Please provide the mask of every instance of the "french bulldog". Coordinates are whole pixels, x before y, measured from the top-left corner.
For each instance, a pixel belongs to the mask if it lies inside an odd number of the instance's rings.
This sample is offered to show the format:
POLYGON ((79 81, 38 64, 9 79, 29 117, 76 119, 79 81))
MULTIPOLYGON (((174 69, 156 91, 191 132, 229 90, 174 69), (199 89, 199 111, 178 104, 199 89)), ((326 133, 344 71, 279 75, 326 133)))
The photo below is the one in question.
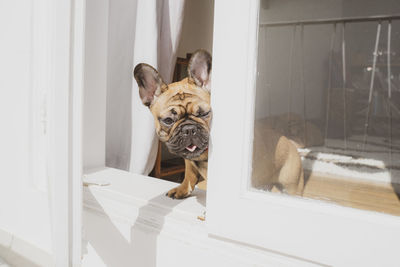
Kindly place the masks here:
MULTIPOLYGON (((188 77, 178 82, 166 84, 155 68, 145 63, 138 64, 134 70, 134 76, 139 88, 139 94, 143 104, 149 108, 154 118, 156 132, 160 140, 165 143, 170 152, 184 158, 185 162, 185 176, 183 182, 177 187, 167 192, 168 197, 180 199, 189 196, 194 189, 196 184, 202 181, 204 190, 207 179, 208 152, 210 125, 212 117, 210 102, 211 71, 212 61, 211 55, 206 50, 198 50, 192 55, 188 65, 188 77)), ((252 182, 254 187, 259 187, 274 191, 292 194, 302 194, 304 180, 300 157, 295 146, 289 139, 263 124, 255 123, 255 138, 253 154, 253 173, 252 182)))
POLYGON ((185 176, 183 181, 179 186, 168 191, 167 196, 179 199, 189 196, 194 189, 195 185, 200 181, 206 181, 207 177, 209 134, 212 112, 210 104, 210 92, 212 59, 210 54, 204 50, 199 50, 194 53, 189 61, 188 68, 188 77, 180 81, 167 85, 154 67, 144 63, 137 64, 134 70, 134 76, 139 88, 139 94, 143 104, 149 108, 154 118, 156 132, 161 142, 165 143, 170 152, 184 158, 185 162, 185 176))

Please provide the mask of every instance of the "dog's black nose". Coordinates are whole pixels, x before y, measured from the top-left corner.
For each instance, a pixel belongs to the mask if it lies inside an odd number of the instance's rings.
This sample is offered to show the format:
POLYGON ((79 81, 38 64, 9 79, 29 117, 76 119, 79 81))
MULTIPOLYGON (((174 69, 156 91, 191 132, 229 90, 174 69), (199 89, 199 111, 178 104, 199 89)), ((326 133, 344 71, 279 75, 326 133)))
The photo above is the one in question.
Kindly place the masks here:
POLYGON ((192 136, 196 135, 197 131, 197 127, 195 125, 187 124, 189 125, 184 125, 182 128, 182 132, 184 136, 192 136))

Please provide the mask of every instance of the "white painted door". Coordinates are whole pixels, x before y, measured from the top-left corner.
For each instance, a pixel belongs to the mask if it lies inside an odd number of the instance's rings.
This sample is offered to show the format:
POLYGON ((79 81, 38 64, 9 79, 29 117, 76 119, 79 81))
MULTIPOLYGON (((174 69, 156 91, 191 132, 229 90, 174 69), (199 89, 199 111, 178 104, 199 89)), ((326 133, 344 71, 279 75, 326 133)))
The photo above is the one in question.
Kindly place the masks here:
MULTIPOLYGON (((47 97, 49 92, 47 70, 50 57, 46 40, 49 36, 45 17, 38 17, 42 15, 46 15, 44 7, 40 5, 40 0, 37 5, 31 1, 1 1, 0 6, 0 29, 1 35, 0 54, 0 119, 1 123, 0 146, 0 230, 6 238, 1 240, 1 245, 12 249, 17 253, 22 253, 24 243, 33 244, 46 254, 51 254, 52 249, 49 192, 49 180, 47 174, 48 161, 46 156, 48 131, 47 116, 47 97)), ((41 262, 48 262, 48 259, 37 259, 41 262)))
POLYGON ((80 89, 76 94, 74 89, 80 87, 83 41, 74 47, 81 40, 78 35, 83 33, 83 23, 79 14, 83 14, 83 1, 75 1, 75 5, 69 0, 55 2, 51 0, 0 1, 0 124, 0 256, 17 254, 40 266, 79 266, 80 259, 80 127, 71 128, 72 122, 80 125, 79 117, 80 111, 80 89))

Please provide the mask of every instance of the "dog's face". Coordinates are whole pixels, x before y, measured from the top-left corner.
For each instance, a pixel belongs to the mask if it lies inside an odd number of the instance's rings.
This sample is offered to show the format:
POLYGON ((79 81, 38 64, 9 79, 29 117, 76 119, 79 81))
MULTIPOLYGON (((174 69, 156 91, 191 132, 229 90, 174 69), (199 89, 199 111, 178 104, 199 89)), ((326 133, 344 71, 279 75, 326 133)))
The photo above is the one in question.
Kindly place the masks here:
POLYGON ((156 130, 160 140, 166 144, 170 152, 190 160, 202 160, 207 159, 207 152, 209 141, 209 133, 212 114, 210 103, 210 85, 211 57, 209 53, 202 50, 195 52, 189 62, 188 69, 188 77, 179 82, 166 85, 163 81, 158 72, 151 66, 143 63, 136 65, 134 72, 134 76, 138 84, 140 96, 144 105, 148 106, 154 117, 156 130))

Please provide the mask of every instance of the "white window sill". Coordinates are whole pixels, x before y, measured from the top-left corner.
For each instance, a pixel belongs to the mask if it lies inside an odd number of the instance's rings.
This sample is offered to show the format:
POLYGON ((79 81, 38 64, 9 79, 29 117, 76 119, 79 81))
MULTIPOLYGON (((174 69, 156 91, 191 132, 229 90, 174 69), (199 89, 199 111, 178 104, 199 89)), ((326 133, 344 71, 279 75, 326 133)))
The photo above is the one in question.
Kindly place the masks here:
POLYGON ((174 187, 178 186, 178 184, 151 177, 139 175, 116 169, 111 168, 107 168, 91 173, 84 175, 84 181, 98 182, 100 184, 109 184, 107 185, 89 185, 84 187, 83 194, 84 209, 101 213, 113 219, 122 220, 126 223, 134 224, 152 228, 158 231, 192 231, 195 227, 197 234, 204 233, 206 236, 205 222, 199 219, 205 214, 205 209, 206 195, 204 190, 195 189, 190 197, 182 200, 172 199, 164 195, 167 191, 174 187))
MULTIPOLYGON (((205 266, 217 262, 231 262, 233 266, 248 266, 252 265, 271 266, 316 266, 316 264, 271 251, 252 247, 230 240, 221 239, 216 236, 209 236, 205 221, 198 219, 205 214, 206 191, 195 189, 190 197, 182 200, 171 199, 165 196, 166 192, 179 184, 110 168, 106 168, 85 175, 84 181, 90 181, 108 185, 94 185, 84 186, 83 197, 84 212, 94 213, 100 216, 104 216, 115 222, 119 222, 130 228, 149 230, 158 234, 156 235, 178 240, 185 244, 184 248, 187 253, 195 253, 205 264, 195 266, 205 266)), ((83 227, 91 227, 91 237, 103 236, 99 231, 104 231, 105 228, 93 226, 94 221, 92 216, 91 223, 83 227)), ((115 244, 101 241, 102 248, 108 253, 116 253, 113 248, 125 250, 115 244)), ((163 251, 175 252, 175 248, 162 247, 163 251)), ((93 255, 86 254, 90 256, 86 260, 89 264, 93 259, 93 255)), ((122 230, 116 234, 118 235, 126 231, 122 230)), ((84 241, 91 242, 84 237, 84 241)), ((91 266, 86 264, 84 259, 84 266, 91 266)), ((127 253, 133 255, 134 251, 127 253)), ((130 233, 127 234, 129 240, 130 233)), ((157 256, 162 257, 162 253, 157 256)), ((168 259, 172 256, 168 254, 168 259)))

